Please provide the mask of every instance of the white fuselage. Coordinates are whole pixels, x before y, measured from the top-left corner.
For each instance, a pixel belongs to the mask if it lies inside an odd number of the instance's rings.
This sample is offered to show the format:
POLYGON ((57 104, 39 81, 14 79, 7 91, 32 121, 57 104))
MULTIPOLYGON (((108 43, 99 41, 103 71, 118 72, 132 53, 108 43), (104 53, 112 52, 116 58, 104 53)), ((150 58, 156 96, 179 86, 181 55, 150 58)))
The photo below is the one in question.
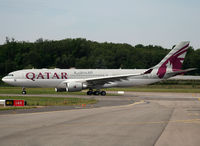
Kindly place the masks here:
MULTIPOLYGON (((21 70, 10 73, 10 74, 2 79, 3 81, 7 83, 15 86, 28 87, 45 87, 62 88, 66 88, 66 82, 72 82, 78 80, 82 80, 90 78, 102 77, 111 76, 121 75, 132 74, 137 74, 142 73, 147 69, 30 69, 26 70, 21 70)), ((142 75, 134 77, 129 77, 128 80, 122 80, 118 81, 110 82, 101 86, 98 85, 99 88, 123 87, 150 84, 157 82, 161 80, 155 74, 155 78, 152 74, 147 74, 149 75, 142 75)))

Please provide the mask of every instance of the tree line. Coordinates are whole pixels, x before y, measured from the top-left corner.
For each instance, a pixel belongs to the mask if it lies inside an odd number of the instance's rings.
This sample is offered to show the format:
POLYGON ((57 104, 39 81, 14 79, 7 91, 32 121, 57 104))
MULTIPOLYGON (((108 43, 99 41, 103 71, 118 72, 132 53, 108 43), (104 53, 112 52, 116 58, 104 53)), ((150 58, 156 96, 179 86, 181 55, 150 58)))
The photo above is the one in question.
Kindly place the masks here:
MULTIPOLYGON (((125 69, 133 69, 148 68, 154 66, 171 50, 158 46, 149 45, 145 46, 141 44, 134 46, 128 44, 112 43, 105 42, 101 43, 94 41, 87 40, 83 38, 70 39, 72 38, 57 41, 51 40, 44 40, 41 38, 33 42, 17 41, 13 39, 6 38, 5 44, 0 45, 0 75, 1 77, 13 71, 22 69, 39 68, 61 68, 66 69, 71 68, 84 69, 88 68, 95 69, 107 68, 112 69, 116 69, 120 68, 125 69)), ((190 47, 185 59, 183 66, 183 68, 200 68, 200 49, 194 49, 190 47)), ((198 69, 189 74, 200 75, 200 70, 198 69)))

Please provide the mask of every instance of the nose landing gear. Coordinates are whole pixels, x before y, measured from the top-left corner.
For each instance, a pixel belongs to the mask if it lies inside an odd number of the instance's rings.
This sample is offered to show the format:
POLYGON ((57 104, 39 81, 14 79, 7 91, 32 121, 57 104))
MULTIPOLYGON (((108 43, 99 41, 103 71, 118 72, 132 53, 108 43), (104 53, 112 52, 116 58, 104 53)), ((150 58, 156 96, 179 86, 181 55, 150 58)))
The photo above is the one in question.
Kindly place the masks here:
POLYGON ((24 87, 22 89, 22 94, 24 94, 25 96, 26 92, 26 91, 24 87))

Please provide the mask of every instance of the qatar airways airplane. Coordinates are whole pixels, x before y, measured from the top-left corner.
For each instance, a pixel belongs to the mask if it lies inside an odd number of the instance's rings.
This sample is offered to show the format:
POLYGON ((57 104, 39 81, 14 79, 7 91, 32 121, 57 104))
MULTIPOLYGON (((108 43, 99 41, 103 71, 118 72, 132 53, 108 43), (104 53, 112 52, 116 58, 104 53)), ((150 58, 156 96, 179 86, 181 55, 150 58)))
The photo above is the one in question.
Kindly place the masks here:
POLYGON ((182 70, 181 68, 186 54, 189 46, 189 41, 181 42, 177 45, 162 59, 160 63, 155 66, 148 69, 30 69, 15 71, 10 73, 2 79, 4 82, 14 86, 18 86, 22 87, 22 94, 26 94, 25 88, 30 87, 51 87, 56 89, 54 90, 58 92, 65 91, 71 92, 76 91, 80 91, 84 89, 89 89, 87 92, 88 95, 98 95, 100 94, 105 96, 107 92, 100 90, 104 88, 121 87, 127 87, 139 85, 143 85, 150 84, 164 80, 176 75, 184 73, 195 69, 190 69, 182 70))

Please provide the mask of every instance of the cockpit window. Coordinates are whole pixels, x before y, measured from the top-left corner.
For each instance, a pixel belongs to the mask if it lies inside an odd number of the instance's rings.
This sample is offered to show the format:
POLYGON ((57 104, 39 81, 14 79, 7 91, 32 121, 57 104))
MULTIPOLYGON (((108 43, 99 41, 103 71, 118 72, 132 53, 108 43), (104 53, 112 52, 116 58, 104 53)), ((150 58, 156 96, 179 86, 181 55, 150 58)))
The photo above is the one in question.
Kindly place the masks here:
POLYGON ((15 76, 13 74, 9 74, 6 76, 15 76))

